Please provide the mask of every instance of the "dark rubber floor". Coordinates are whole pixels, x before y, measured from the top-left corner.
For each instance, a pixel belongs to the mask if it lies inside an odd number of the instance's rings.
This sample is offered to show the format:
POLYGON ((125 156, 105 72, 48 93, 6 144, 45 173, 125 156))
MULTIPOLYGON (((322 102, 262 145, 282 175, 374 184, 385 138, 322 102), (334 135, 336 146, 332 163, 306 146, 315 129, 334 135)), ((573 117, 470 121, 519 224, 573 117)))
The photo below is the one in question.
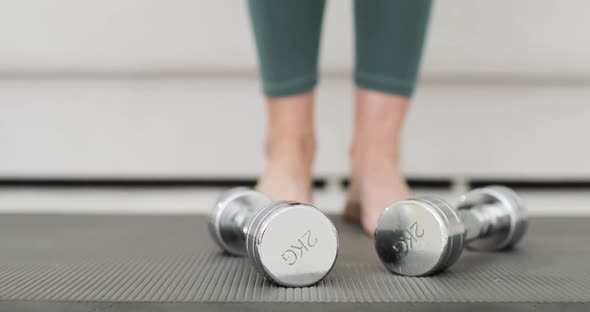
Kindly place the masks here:
POLYGON ((395 276, 386 271, 377 258, 370 240, 363 235, 357 227, 334 220, 339 230, 341 247, 336 266, 330 275, 317 286, 305 288, 284 288, 273 285, 256 272, 246 259, 223 255, 208 237, 205 217, 185 216, 76 216, 0 215, 0 311, 207 311, 281 310, 286 311, 346 311, 350 310, 379 311, 421 311, 442 308, 455 311, 488 310, 551 311, 558 310, 587 311, 590 306, 590 219, 532 219, 529 234, 520 248, 512 252, 500 254, 464 252, 459 261, 445 273, 429 278, 411 278, 395 276))

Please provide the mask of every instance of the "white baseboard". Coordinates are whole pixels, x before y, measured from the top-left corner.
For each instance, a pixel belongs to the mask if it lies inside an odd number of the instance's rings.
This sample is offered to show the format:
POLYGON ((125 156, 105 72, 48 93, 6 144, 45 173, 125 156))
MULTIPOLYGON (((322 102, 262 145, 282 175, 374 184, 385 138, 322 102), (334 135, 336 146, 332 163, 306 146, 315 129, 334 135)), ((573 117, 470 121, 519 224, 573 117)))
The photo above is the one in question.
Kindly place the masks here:
MULTIPOLYGON (((208 213, 222 189, 179 188, 153 189, 35 189, 0 189, 0 213, 96 214, 142 214, 165 215, 204 214, 208 213)), ((588 205, 590 201, 590 191, 524 191, 519 193, 526 203, 531 215, 538 216, 590 216, 588 205)), ((317 191, 314 195, 315 204, 327 213, 336 214, 340 213, 344 205, 346 195, 343 191, 335 189, 317 191)), ((413 196, 421 196, 425 195, 441 197, 451 202, 455 201, 458 195, 448 191, 437 189, 416 189, 413 196)))

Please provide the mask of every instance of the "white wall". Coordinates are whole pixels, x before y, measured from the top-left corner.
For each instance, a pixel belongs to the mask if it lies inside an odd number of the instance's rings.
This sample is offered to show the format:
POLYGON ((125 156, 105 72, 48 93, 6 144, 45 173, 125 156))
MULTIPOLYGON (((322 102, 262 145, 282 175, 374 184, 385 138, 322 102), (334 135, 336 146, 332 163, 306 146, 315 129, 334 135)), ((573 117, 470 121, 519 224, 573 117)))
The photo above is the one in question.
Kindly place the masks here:
MULTIPOLYGON (((257 82, 249 78, 180 80, 46 82, 28 81, 0 83, 0 103, 4 103, 0 117, 0 176, 55 176, 98 175, 218 177, 255 176, 262 168, 262 137, 265 119, 257 82)), ((587 142, 590 89, 573 86, 529 85, 443 85, 426 83, 421 89, 409 118, 405 140, 404 159, 407 172, 416 176, 450 176, 570 178, 581 179, 590 175, 589 148, 587 142)), ((343 175, 348 168, 347 158, 352 116, 350 84, 347 80, 327 79, 320 90, 318 108, 320 143, 317 173, 323 175, 343 175)))
MULTIPOLYGON (((0 177, 41 176, 219 176, 254 175, 262 168, 261 144, 264 114, 255 74, 255 57, 244 1, 137 0, 75 1, 0 0, 0 177)), ((406 172, 416 176, 526 177, 584 179, 590 175, 590 147, 584 135, 590 132, 589 117, 590 40, 586 40, 590 22, 586 17, 590 2, 580 0, 550 1, 517 0, 485 1, 456 0, 436 3, 424 66, 424 76, 429 82, 421 87, 407 127, 404 154, 406 172)), ((346 174, 351 114, 351 85, 344 74, 325 76, 320 93, 318 120, 321 146, 317 166, 318 174, 337 175, 346 174)), ((322 62, 327 72, 349 72, 351 56, 351 14, 349 1, 329 1, 322 62)))
MULTIPOLYGON (((245 1, 227 0, 206 1, 178 0, 172 2, 164 0, 60 0, 48 1, 26 0, 0 0, 0 72, 72 70, 95 71, 191 70, 200 71, 214 71, 255 70, 255 59, 245 1)), ((587 32, 590 26, 587 13, 590 9, 590 2, 582 0, 489 0, 485 1, 454 0, 436 2, 434 10, 424 70, 427 75, 516 75, 573 76, 590 77, 590 42, 587 32)), ((351 66, 351 1, 329 1, 325 25, 323 63, 327 69, 343 70, 351 66)))

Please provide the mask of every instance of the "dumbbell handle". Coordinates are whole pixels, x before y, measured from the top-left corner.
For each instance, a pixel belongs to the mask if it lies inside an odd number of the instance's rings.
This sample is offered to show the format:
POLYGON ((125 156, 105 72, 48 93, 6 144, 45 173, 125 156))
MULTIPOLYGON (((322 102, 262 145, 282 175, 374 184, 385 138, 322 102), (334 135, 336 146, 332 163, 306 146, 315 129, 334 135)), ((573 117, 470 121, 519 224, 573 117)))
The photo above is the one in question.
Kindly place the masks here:
POLYGON ((485 237, 502 229, 510 225, 509 215, 506 214, 502 208, 497 205, 491 204, 484 204, 480 205, 474 205, 466 209, 459 210, 458 213, 463 222, 465 229, 465 241, 468 242, 480 238, 485 237))
POLYGON ((248 212, 247 208, 237 213, 233 220, 233 222, 235 225, 235 230, 236 234, 241 235, 244 237, 247 235, 247 231, 250 218, 251 220, 252 214, 248 212))
POLYGON ((272 203, 272 200, 265 195, 261 193, 257 192, 251 192, 250 195, 235 199, 231 204, 239 207, 235 210, 236 212, 232 219, 233 229, 237 235, 242 237, 246 237, 248 229, 250 222, 254 215, 256 211, 272 203))

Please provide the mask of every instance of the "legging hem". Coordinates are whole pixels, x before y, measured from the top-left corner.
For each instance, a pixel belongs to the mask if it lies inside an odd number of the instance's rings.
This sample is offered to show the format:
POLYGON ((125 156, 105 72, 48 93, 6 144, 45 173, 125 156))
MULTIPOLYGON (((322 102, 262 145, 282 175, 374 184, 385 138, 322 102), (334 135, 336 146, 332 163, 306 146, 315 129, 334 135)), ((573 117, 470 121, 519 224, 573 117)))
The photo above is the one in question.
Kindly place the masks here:
POLYGON ((268 97, 283 97, 301 94, 306 93, 312 90, 316 86, 317 82, 317 75, 308 75, 299 77, 285 81, 275 82, 263 82, 263 90, 264 94, 268 97))
POLYGON ((378 75, 360 72, 356 72, 354 77, 356 86, 364 88, 377 91, 389 94, 398 95, 409 97, 412 97, 415 87, 415 83, 406 80, 394 79, 378 75))

